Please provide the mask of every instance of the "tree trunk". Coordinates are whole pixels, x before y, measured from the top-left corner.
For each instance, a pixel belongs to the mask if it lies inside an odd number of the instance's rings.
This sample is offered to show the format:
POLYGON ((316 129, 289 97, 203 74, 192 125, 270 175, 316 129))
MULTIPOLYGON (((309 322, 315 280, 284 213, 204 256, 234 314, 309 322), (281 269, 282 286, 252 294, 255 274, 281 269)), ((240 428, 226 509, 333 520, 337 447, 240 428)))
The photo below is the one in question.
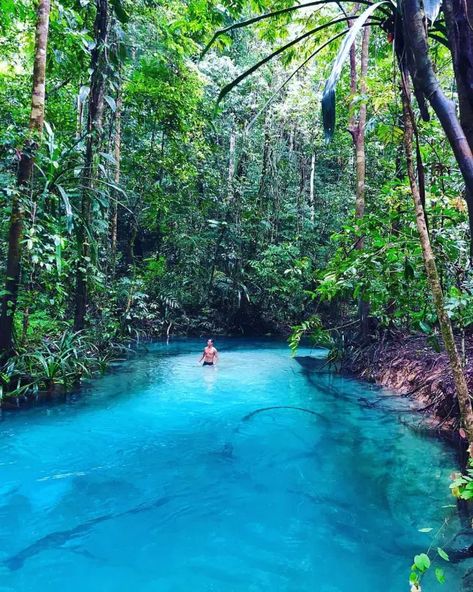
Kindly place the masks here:
POLYGON ((227 194, 226 203, 227 207, 232 203, 234 195, 235 188, 234 187, 235 167, 236 147, 236 133, 233 128, 230 134, 229 147, 228 177, 227 184, 227 194))
POLYGON ((315 218, 315 167, 316 157, 314 152, 311 157, 310 179, 309 192, 309 197, 310 217, 311 223, 314 224, 315 218))
POLYGON ((469 214, 471 239, 473 235, 473 154, 462 127, 457 117, 454 103, 447 98, 441 89, 435 74, 429 57, 424 13, 421 7, 421 0, 403 0, 403 16, 404 38, 407 49, 407 59, 409 68, 417 94, 424 95, 434 110, 447 136, 464 179, 466 187, 466 195, 469 214))
POLYGON ((407 81, 404 81, 402 89, 402 98, 404 122, 404 142, 408 175, 415 208, 416 220, 423 256, 426 273, 433 299, 445 348, 447 352, 454 381, 460 411, 461 421, 466 433, 469 444, 473 446, 473 409, 462 365, 461 357, 458 352, 450 319, 445 308, 444 297, 425 219, 421 197, 415 173, 413 151, 414 119, 407 87, 407 81))
MULTIPOLYGON (((365 211, 366 173, 365 132, 367 113, 366 101, 362 99, 357 116, 353 108, 350 119, 348 129, 352 136, 355 156, 356 176, 356 187, 355 216, 357 220, 363 218, 365 211)), ((358 91, 360 95, 365 95, 367 91, 366 79, 368 67, 370 32, 370 27, 366 27, 363 33, 361 49, 360 74, 358 83, 355 45, 353 45, 350 52, 350 90, 353 101, 358 91)), ((363 342, 369 338, 369 303, 361 296, 358 303, 360 336, 363 342)), ((355 246, 356 250, 362 250, 364 246, 364 238, 359 238, 355 246)), ((355 15, 358 9, 358 3, 355 8, 355 15)))
POLYGON ((51 7, 50 0, 39 0, 37 8, 37 16, 31 109, 29 126, 30 134, 23 150, 20 155, 17 180, 19 188, 19 195, 13 198, 9 229, 5 289, 0 320, 0 356, 8 356, 13 347, 13 340, 14 318, 17 302, 21 270, 21 244, 24 214, 21 197, 27 190, 30 184, 38 142, 43 131, 45 102, 46 58, 49 29, 49 19, 51 7))
POLYGON ((90 261, 90 253, 91 217, 96 170, 95 159, 99 148, 102 135, 102 124, 104 105, 106 62, 105 52, 107 40, 109 19, 108 0, 96 0, 97 8, 94 26, 96 44, 91 55, 91 81, 88 106, 89 108, 87 124, 87 138, 82 183, 83 189, 81 209, 81 220, 78 228, 77 237, 80 256, 77 266, 76 275, 74 330, 78 331, 84 329, 86 311, 88 302, 88 269, 90 261))
POLYGON ((271 136, 270 129, 271 123, 269 116, 265 116, 263 129, 264 129, 263 149, 262 158, 262 164, 257 197, 260 212, 263 212, 264 195, 266 188, 266 183, 271 154, 271 136))
MULTIPOLYGON (((356 191, 356 195, 355 214, 356 218, 363 218, 365 209, 366 176, 365 134, 367 114, 367 105, 365 100, 361 100, 357 128, 357 132, 355 140, 357 184, 356 191)), ((366 79, 368 67, 369 46, 370 34, 370 27, 365 27, 363 35, 361 53, 360 84, 360 94, 365 95, 367 91, 366 79)))
MULTIPOLYGON (((471 150, 473 151, 473 31, 472 27, 473 19, 473 4, 463 0, 444 0, 444 9, 450 48, 452 56, 459 102, 460 122, 471 150)), ((473 195, 467 187, 467 200, 470 230, 473 229, 473 195)), ((473 259, 473 240, 470 240, 470 258, 473 259)))
POLYGON ((220 231, 218 235, 213 256, 209 278, 207 289, 207 297, 210 295, 213 287, 213 282, 217 265, 217 260, 221 244, 226 231, 229 218, 230 210, 234 198, 235 186, 234 188, 235 174, 236 140, 236 132, 234 128, 231 129, 229 143, 229 154, 227 180, 227 190, 226 197, 224 201, 226 210, 225 213, 225 222, 221 224, 220 231))
MULTIPOLYGON (((120 182, 121 166, 121 125, 122 103, 123 103, 121 90, 119 90, 116 103, 115 122, 114 149, 115 168, 114 181, 115 185, 119 186, 120 182)), ((116 189, 114 192, 110 220, 110 240, 111 262, 111 271, 114 276, 115 273, 116 262, 117 242, 118 212, 118 201, 119 195, 116 189)))

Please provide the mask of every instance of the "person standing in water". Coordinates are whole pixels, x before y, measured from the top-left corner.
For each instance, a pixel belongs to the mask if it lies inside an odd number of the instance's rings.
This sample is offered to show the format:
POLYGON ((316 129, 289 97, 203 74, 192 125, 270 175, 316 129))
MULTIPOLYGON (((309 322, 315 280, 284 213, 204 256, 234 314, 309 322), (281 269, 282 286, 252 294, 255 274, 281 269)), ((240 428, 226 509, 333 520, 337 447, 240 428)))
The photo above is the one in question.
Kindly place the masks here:
POLYGON ((212 366, 217 363, 218 355, 218 350, 214 347, 213 340, 209 339, 205 348, 204 349, 202 356, 199 361, 199 363, 203 361, 203 366, 212 366))

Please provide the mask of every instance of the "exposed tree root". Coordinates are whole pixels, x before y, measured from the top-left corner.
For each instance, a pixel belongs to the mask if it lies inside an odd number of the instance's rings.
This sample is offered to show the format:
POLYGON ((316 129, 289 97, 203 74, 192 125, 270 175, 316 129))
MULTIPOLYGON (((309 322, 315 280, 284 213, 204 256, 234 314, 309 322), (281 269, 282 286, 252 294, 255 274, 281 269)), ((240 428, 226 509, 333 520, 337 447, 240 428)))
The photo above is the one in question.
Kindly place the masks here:
MULTIPOLYGON (((343 364, 343 370, 354 374, 363 379, 368 380, 395 391, 401 395, 415 400, 420 406, 416 411, 424 416, 425 428, 429 433, 441 433, 459 440, 459 412, 453 380, 445 352, 438 353, 428 344, 425 336, 404 336, 380 341, 348 353, 343 364)), ((473 338, 469 335, 466 339, 466 359, 465 374, 470 392, 473 393, 473 338)))
POLYGON ((263 412, 280 409, 289 409, 301 411, 315 416, 320 418, 321 416, 320 414, 312 410, 300 407, 292 406, 270 406, 272 407, 261 408, 251 412, 246 415, 242 417, 241 421, 247 421, 257 414, 263 412))

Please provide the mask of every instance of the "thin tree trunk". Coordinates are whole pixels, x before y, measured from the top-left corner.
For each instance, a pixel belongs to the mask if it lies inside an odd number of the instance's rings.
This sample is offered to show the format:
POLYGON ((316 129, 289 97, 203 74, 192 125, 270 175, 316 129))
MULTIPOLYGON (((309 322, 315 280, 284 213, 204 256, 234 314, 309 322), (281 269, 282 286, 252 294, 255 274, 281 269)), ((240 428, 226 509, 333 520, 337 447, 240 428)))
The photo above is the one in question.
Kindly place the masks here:
POLYGON ((38 147, 38 143, 43 130, 45 105, 46 60, 48 38, 49 32, 50 0, 39 0, 37 8, 37 18, 35 42, 35 52, 33 74, 33 85, 29 126, 30 134, 20 157, 17 180, 20 190, 20 195, 13 198, 9 229, 5 289, 0 320, 0 356, 8 356, 13 347, 13 339, 14 317, 16 309, 21 271, 21 244, 24 213, 21 201, 21 194, 26 192, 30 185, 35 157, 38 147))
POLYGON ((104 104, 106 61, 105 52, 107 40, 109 19, 108 0, 96 0, 97 8, 94 26, 96 47, 92 50, 91 59, 91 68, 92 72, 89 99, 89 108, 87 124, 87 138, 83 174, 83 190, 81 210, 81 218, 77 235, 80 256, 77 267, 76 274, 74 329, 78 331, 84 329, 86 311, 88 302, 88 269, 90 261, 90 241, 93 194, 96 172, 96 167, 94 161, 99 147, 102 134, 102 124, 104 104))
POLYGON ((227 191, 226 206, 230 205, 233 200, 235 188, 234 189, 235 166, 236 144, 236 133, 233 128, 230 134, 229 147, 228 177, 227 180, 227 191))
POLYGON ((425 219, 423 206, 415 172, 413 152, 414 119, 407 88, 407 82, 403 82, 402 97, 404 121, 404 142, 408 175, 416 213, 416 222, 423 254, 425 268, 434 303, 445 348, 447 352, 454 381, 460 411, 461 421, 466 433, 469 444, 473 446, 473 409, 462 365, 461 357, 456 346, 452 325, 445 308, 444 297, 425 219))
MULTIPOLYGON (((367 116, 367 105, 365 100, 361 100, 355 143, 356 159, 357 183, 355 213, 356 218, 363 218, 365 209, 366 178, 365 132, 367 116)), ((368 67, 369 46, 370 34, 370 27, 365 27, 363 35, 361 53, 360 84, 360 93, 363 97, 367 91, 366 79, 368 67)))
MULTIPOLYGON (((365 133, 367 114, 366 100, 361 100, 358 115, 353 108, 348 129, 352 136, 355 156, 356 182, 355 219, 360 220, 365 214, 366 174, 365 133)), ((363 96, 367 93, 366 79, 368 67, 370 32, 370 27, 366 27, 363 33, 361 49, 360 70, 359 83, 357 73, 356 52, 353 44, 350 53, 350 90, 353 101, 357 93, 363 96)), ((360 296, 358 304, 360 328, 360 336, 363 341, 369 337, 369 302, 360 296)), ((362 237, 357 240, 355 247, 358 251, 364 248, 364 241, 362 237)), ((358 3, 355 8, 355 15, 358 8, 358 3)))
POLYGON ((310 217, 311 223, 314 224, 315 218, 315 167, 316 157, 315 152, 313 152, 311 158, 310 178, 309 193, 309 197, 310 217))
POLYGON ((229 146, 228 175, 227 173, 227 192, 225 200, 225 205, 226 209, 225 216, 227 220, 221 224, 221 228, 216 242, 207 289, 207 296, 209 296, 213 287, 213 282, 217 265, 217 259, 220 248, 227 226, 227 221, 229 218, 229 209, 234 199, 235 186, 234 188, 235 173, 236 139, 236 133, 233 127, 230 133, 229 146))
POLYGON ((271 144, 270 123, 269 116, 266 116, 264 122, 264 135, 263 144, 262 165, 259 183, 258 192, 258 200, 260 211, 261 213, 263 210, 263 198, 266 187, 266 182, 271 154, 271 144))
POLYGON ((77 99, 76 116, 76 140, 79 140, 81 138, 83 125, 83 108, 84 102, 79 95, 77 99))
MULTIPOLYGON (((358 127, 355 141, 357 185, 356 190, 355 217, 359 219, 363 218, 365 211, 366 179, 365 131, 367 116, 367 105, 366 100, 362 99, 360 106, 358 122, 358 127)), ((360 79, 360 93, 363 97, 367 91, 366 79, 368 68, 369 47, 370 33, 370 27, 365 27, 363 34, 361 52, 360 79)), ((359 311, 361 335, 364 340, 368 338, 369 334, 369 319, 370 307, 369 303, 365 298, 361 297, 359 303, 359 311)), ((358 250, 364 248, 364 239, 360 238, 357 245, 358 250)))
MULTIPOLYGON (((115 124, 114 147, 115 170, 114 179, 115 185, 119 186, 120 182, 121 166, 121 123, 122 105, 123 103, 121 90, 119 90, 116 103, 115 124)), ((111 213, 110 224, 110 239, 111 261, 111 266, 112 274, 115 273, 116 262, 117 242, 118 210, 118 192, 114 190, 111 213)))

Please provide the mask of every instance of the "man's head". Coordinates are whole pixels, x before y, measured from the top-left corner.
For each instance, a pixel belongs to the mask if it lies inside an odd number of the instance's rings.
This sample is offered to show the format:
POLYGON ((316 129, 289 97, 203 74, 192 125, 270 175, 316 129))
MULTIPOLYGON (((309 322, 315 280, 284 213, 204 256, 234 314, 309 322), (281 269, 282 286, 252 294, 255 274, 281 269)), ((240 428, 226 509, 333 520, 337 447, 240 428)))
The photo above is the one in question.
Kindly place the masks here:
POLYGON ((212 339, 208 339, 207 344, 208 347, 212 347, 213 345, 213 341, 212 339))

